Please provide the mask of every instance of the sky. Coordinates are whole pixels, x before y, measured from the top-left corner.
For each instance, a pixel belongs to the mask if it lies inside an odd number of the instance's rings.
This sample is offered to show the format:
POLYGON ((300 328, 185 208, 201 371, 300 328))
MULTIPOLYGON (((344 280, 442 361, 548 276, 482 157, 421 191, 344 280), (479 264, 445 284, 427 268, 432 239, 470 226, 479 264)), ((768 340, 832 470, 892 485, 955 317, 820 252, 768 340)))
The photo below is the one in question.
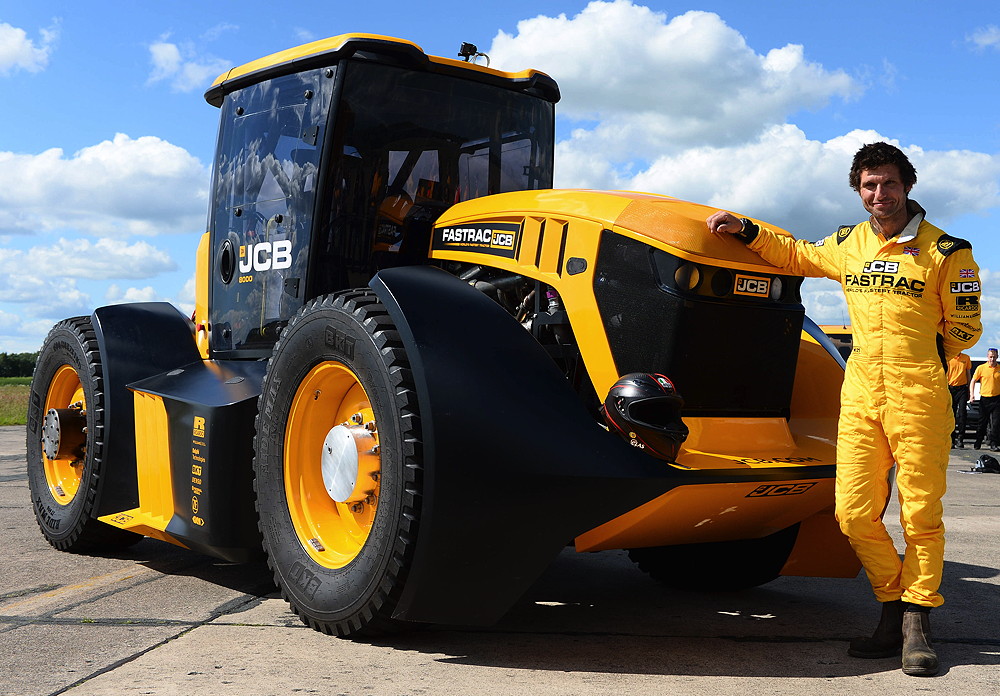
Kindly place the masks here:
MULTIPOLYGON (((886 140, 906 151, 919 175, 911 196, 928 210, 928 221, 972 243, 983 281, 984 334, 971 353, 977 358, 1000 342, 1000 142, 1000 6, 993 0, 952 3, 924 0, 895 3, 778 1, 506 1, 502 3, 305 0, 279 4, 259 0, 70 2, 0 0, 0 353, 36 352, 53 323, 111 303, 167 300, 189 315, 194 306, 194 253, 205 226, 218 111, 203 100, 204 91, 220 73, 262 56, 313 40, 350 32, 382 34, 414 41, 428 53, 455 58, 461 41, 475 43, 500 70, 540 69, 558 80, 563 97, 557 108, 556 187, 639 190, 671 195, 765 220, 803 238, 817 239, 868 217, 846 179, 852 156, 863 143, 886 140)), ((835 281, 812 278, 802 285, 805 310, 820 325, 846 321, 844 297, 835 281)))

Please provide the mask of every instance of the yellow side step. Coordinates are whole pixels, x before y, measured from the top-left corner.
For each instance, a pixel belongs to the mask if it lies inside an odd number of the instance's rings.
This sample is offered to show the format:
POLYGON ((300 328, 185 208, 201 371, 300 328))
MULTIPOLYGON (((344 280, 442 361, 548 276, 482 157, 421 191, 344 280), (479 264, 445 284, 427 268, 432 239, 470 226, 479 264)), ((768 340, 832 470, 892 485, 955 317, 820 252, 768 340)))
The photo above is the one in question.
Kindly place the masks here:
POLYGON ((185 548, 188 547, 164 531, 174 513, 170 463, 168 420, 162 397, 138 391, 133 391, 136 439, 137 445, 136 456, 139 502, 140 507, 100 517, 100 521, 115 527, 172 543, 185 548))
POLYGON ((171 543, 188 549, 188 547, 164 531, 168 521, 161 516, 150 514, 139 508, 100 517, 99 520, 105 523, 118 528, 171 543))

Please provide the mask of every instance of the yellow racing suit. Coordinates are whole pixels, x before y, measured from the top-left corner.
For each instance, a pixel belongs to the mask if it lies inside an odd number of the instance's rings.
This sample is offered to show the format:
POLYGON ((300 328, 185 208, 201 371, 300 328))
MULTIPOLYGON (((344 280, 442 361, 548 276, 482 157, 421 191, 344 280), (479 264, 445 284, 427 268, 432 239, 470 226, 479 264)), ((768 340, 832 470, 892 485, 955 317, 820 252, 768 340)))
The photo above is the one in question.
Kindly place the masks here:
POLYGON ((981 333, 979 271, 968 242, 950 236, 924 219, 925 211, 910 200, 911 222, 895 239, 887 240, 875 232, 870 221, 840 229, 836 234, 813 243, 761 228, 745 220, 744 241, 765 260, 796 275, 833 278, 843 285, 853 328, 854 348, 847 363, 838 428, 836 506, 838 523, 862 562, 878 601, 899 600, 933 608, 944 602, 939 590, 943 567, 944 533, 942 502, 954 420, 944 361, 976 343, 981 333), (881 519, 889 494, 888 475, 895 460, 900 516, 906 547, 902 561, 881 519))

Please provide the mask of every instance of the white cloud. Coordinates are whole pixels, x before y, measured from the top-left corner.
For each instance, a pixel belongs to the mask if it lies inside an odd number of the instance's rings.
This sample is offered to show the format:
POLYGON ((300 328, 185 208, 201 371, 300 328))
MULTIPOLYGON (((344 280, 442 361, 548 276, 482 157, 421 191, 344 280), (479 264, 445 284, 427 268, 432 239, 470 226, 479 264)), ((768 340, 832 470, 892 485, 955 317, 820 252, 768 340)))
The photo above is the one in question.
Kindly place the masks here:
POLYGON ((802 110, 822 108, 832 97, 851 98, 860 92, 860 86, 842 70, 831 71, 806 60, 802 46, 791 44, 759 54, 747 45, 743 37, 715 14, 693 10, 668 20, 667 16, 626 0, 594 1, 573 18, 540 16, 518 22, 516 36, 499 31, 488 52, 493 66, 515 71, 530 65, 558 77, 563 98, 558 107, 561 116, 577 120, 599 120, 598 126, 577 129, 573 139, 615 158, 642 157, 649 149, 674 151, 693 146, 734 144, 755 137, 769 125, 783 123, 788 115, 802 110))
MULTIPOLYGON (((16 333, 21 324, 20 316, 0 310, 0 337, 11 335, 16 333)), ((0 349, 0 352, 11 352, 4 350, 0 349)))
POLYGON ((185 150, 159 138, 146 136, 134 139, 119 133, 112 139, 84 149, 67 158, 61 149, 54 148, 33 156, 0 151, 0 234, 30 234, 72 229, 97 236, 151 235, 196 232, 204 226, 209 175, 207 168, 185 150))
MULTIPOLYGON (((89 293, 79 287, 79 280, 95 285, 106 279, 138 279, 151 278, 176 268, 176 264, 169 255, 144 241, 129 244, 113 239, 60 239, 54 245, 33 247, 26 250, 0 249, 0 302, 5 307, 18 306, 21 317, 0 331, 0 336, 8 343, 8 338, 21 336, 27 343, 22 350, 35 351, 48 328, 63 317, 90 313, 95 306, 89 293)), ((106 292, 109 302, 144 301, 158 298, 152 288, 118 290, 116 285, 106 292)))
POLYGON ((839 325, 851 322, 847 312, 846 300, 842 288, 838 282, 825 278, 805 278, 801 287, 802 302, 809 317, 818 324, 829 325, 839 325))
POLYGON ((152 286, 147 286, 143 288, 128 287, 123 290, 118 284, 112 284, 107 289, 105 293, 105 299, 108 304, 116 304, 136 302, 155 302, 164 300, 152 286))
POLYGON ((984 333, 971 354, 975 357, 985 359, 985 353, 988 347, 1000 346, 1000 286, 1000 271, 981 267, 979 275, 983 289, 980 304, 984 326, 984 333))
MULTIPOLYGON (((659 154, 644 171, 622 173, 614 171, 614 164, 588 147, 588 139, 577 134, 557 146, 559 186, 591 188, 615 188, 667 194, 748 215, 789 230, 798 237, 817 239, 832 233, 838 225, 856 222, 865 217, 857 195, 846 182, 854 153, 862 144, 885 140, 901 145, 873 131, 855 131, 824 142, 810 140, 795 125, 772 126, 755 140, 730 146, 692 148, 679 153, 659 154)), ((939 152, 901 146, 918 170, 918 182, 912 194, 927 210, 930 218, 940 225, 967 213, 982 212, 1000 204, 1000 160, 985 154, 963 151, 939 152)))
MULTIPOLYGON (((556 145, 556 182, 557 187, 626 189, 663 193, 759 217, 805 238, 816 239, 865 215, 856 195, 846 183, 852 157, 861 144, 890 139, 876 132, 856 130, 825 141, 810 140, 791 120, 800 110, 821 108, 832 99, 852 99, 862 91, 862 83, 841 71, 807 61, 803 46, 791 44, 759 52, 747 44, 743 36, 715 14, 693 10, 672 18, 627 0, 593 1, 575 16, 539 16, 519 23, 515 34, 498 33, 488 51, 495 67, 516 71, 530 65, 558 77, 563 97, 556 110, 575 127, 556 145)), ((980 153, 927 151, 896 142, 912 159, 921 177, 913 196, 927 208, 932 219, 943 224, 961 215, 987 210, 999 204, 1000 159, 980 153)), ((895 67, 885 63, 880 79, 895 84, 895 67)))
MULTIPOLYGON (((179 92, 187 92, 207 89, 217 76, 230 69, 232 65, 229 61, 211 56, 199 56, 191 43, 178 44, 167 41, 168 36, 163 36, 160 40, 149 45, 150 58, 152 66, 152 71, 148 79, 149 84, 167 80, 173 90, 179 92)), ((221 25, 216 30, 220 32, 235 28, 230 25, 221 25)))
POLYGON ((61 277, 83 278, 99 280, 108 279, 145 279, 176 269, 176 264, 170 255, 142 240, 130 244, 118 240, 103 238, 93 242, 87 239, 75 239, 60 239, 53 246, 37 246, 25 251, 10 251, 10 262, 2 265, 8 266, 8 274, 17 275, 17 269, 58 269, 57 275, 61 277))
MULTIPOLYGON (((234 32, 239 30, 239 26, 234 24, 223 22, 212 27, 202 34, 200 38, 203 41, 214 41, 218 39, 224 34, 230 32, 234 32)), ((162 38, 165 40, 166 36, 162 38)))
POLYGON ((20 69, 30 72, 39 72, 47 67, 51 53, 58 38, 58 28, 57 24, 39 31, 40 36, 37 43, 22 29, 0 21, 0 75, 7 75, 15 70, 20 69))
POLYGON ((980 49, 991 48, 1000 49, 1000 27, 993 25, 989 25, 978 29, 967 37, 967 41, 973 44, 980 49))
POLYGON ((23 308, 23 314, 34 317, 51 316, 61 317, 90 311, 91 304, 89 295, 79 289, 75 278, 62 275, 58 267, 53 268, 51 273, 27 267, 25 257, 22 252, 13 252, 7 255, 0 255, 0 302, 18 305, 23 308))
POLYGON ((317 34, 311 29, 300 27, 295 27, 293 31, 294 36, 302 43, 309 43, 317 40, 318 38, 317 34))

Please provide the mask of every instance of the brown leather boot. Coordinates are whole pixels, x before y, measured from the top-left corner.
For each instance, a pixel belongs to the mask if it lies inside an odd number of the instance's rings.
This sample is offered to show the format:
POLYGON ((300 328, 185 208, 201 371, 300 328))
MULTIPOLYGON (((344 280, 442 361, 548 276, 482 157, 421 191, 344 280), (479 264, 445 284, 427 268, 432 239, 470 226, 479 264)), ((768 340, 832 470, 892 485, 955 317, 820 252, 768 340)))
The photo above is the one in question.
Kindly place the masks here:
POLYGON ((894 656, 899 653, 903 643, 902 627, 904 608, 902 600, 897 600, 882 603, 882 612, 880 621, 872 636, 855 638, 850 643, 848 650, 849 655, 861 658, 882 658, 894 656))
POLYGON ((907 609, 904 613, 902 628, 903 636, 902 659, 902 670, 905 674, 915 676, 935 676, 939 670, 939 662, 936 654, 931 645, 931 636, 929 620, 929 608, 907 605, 907 609))

